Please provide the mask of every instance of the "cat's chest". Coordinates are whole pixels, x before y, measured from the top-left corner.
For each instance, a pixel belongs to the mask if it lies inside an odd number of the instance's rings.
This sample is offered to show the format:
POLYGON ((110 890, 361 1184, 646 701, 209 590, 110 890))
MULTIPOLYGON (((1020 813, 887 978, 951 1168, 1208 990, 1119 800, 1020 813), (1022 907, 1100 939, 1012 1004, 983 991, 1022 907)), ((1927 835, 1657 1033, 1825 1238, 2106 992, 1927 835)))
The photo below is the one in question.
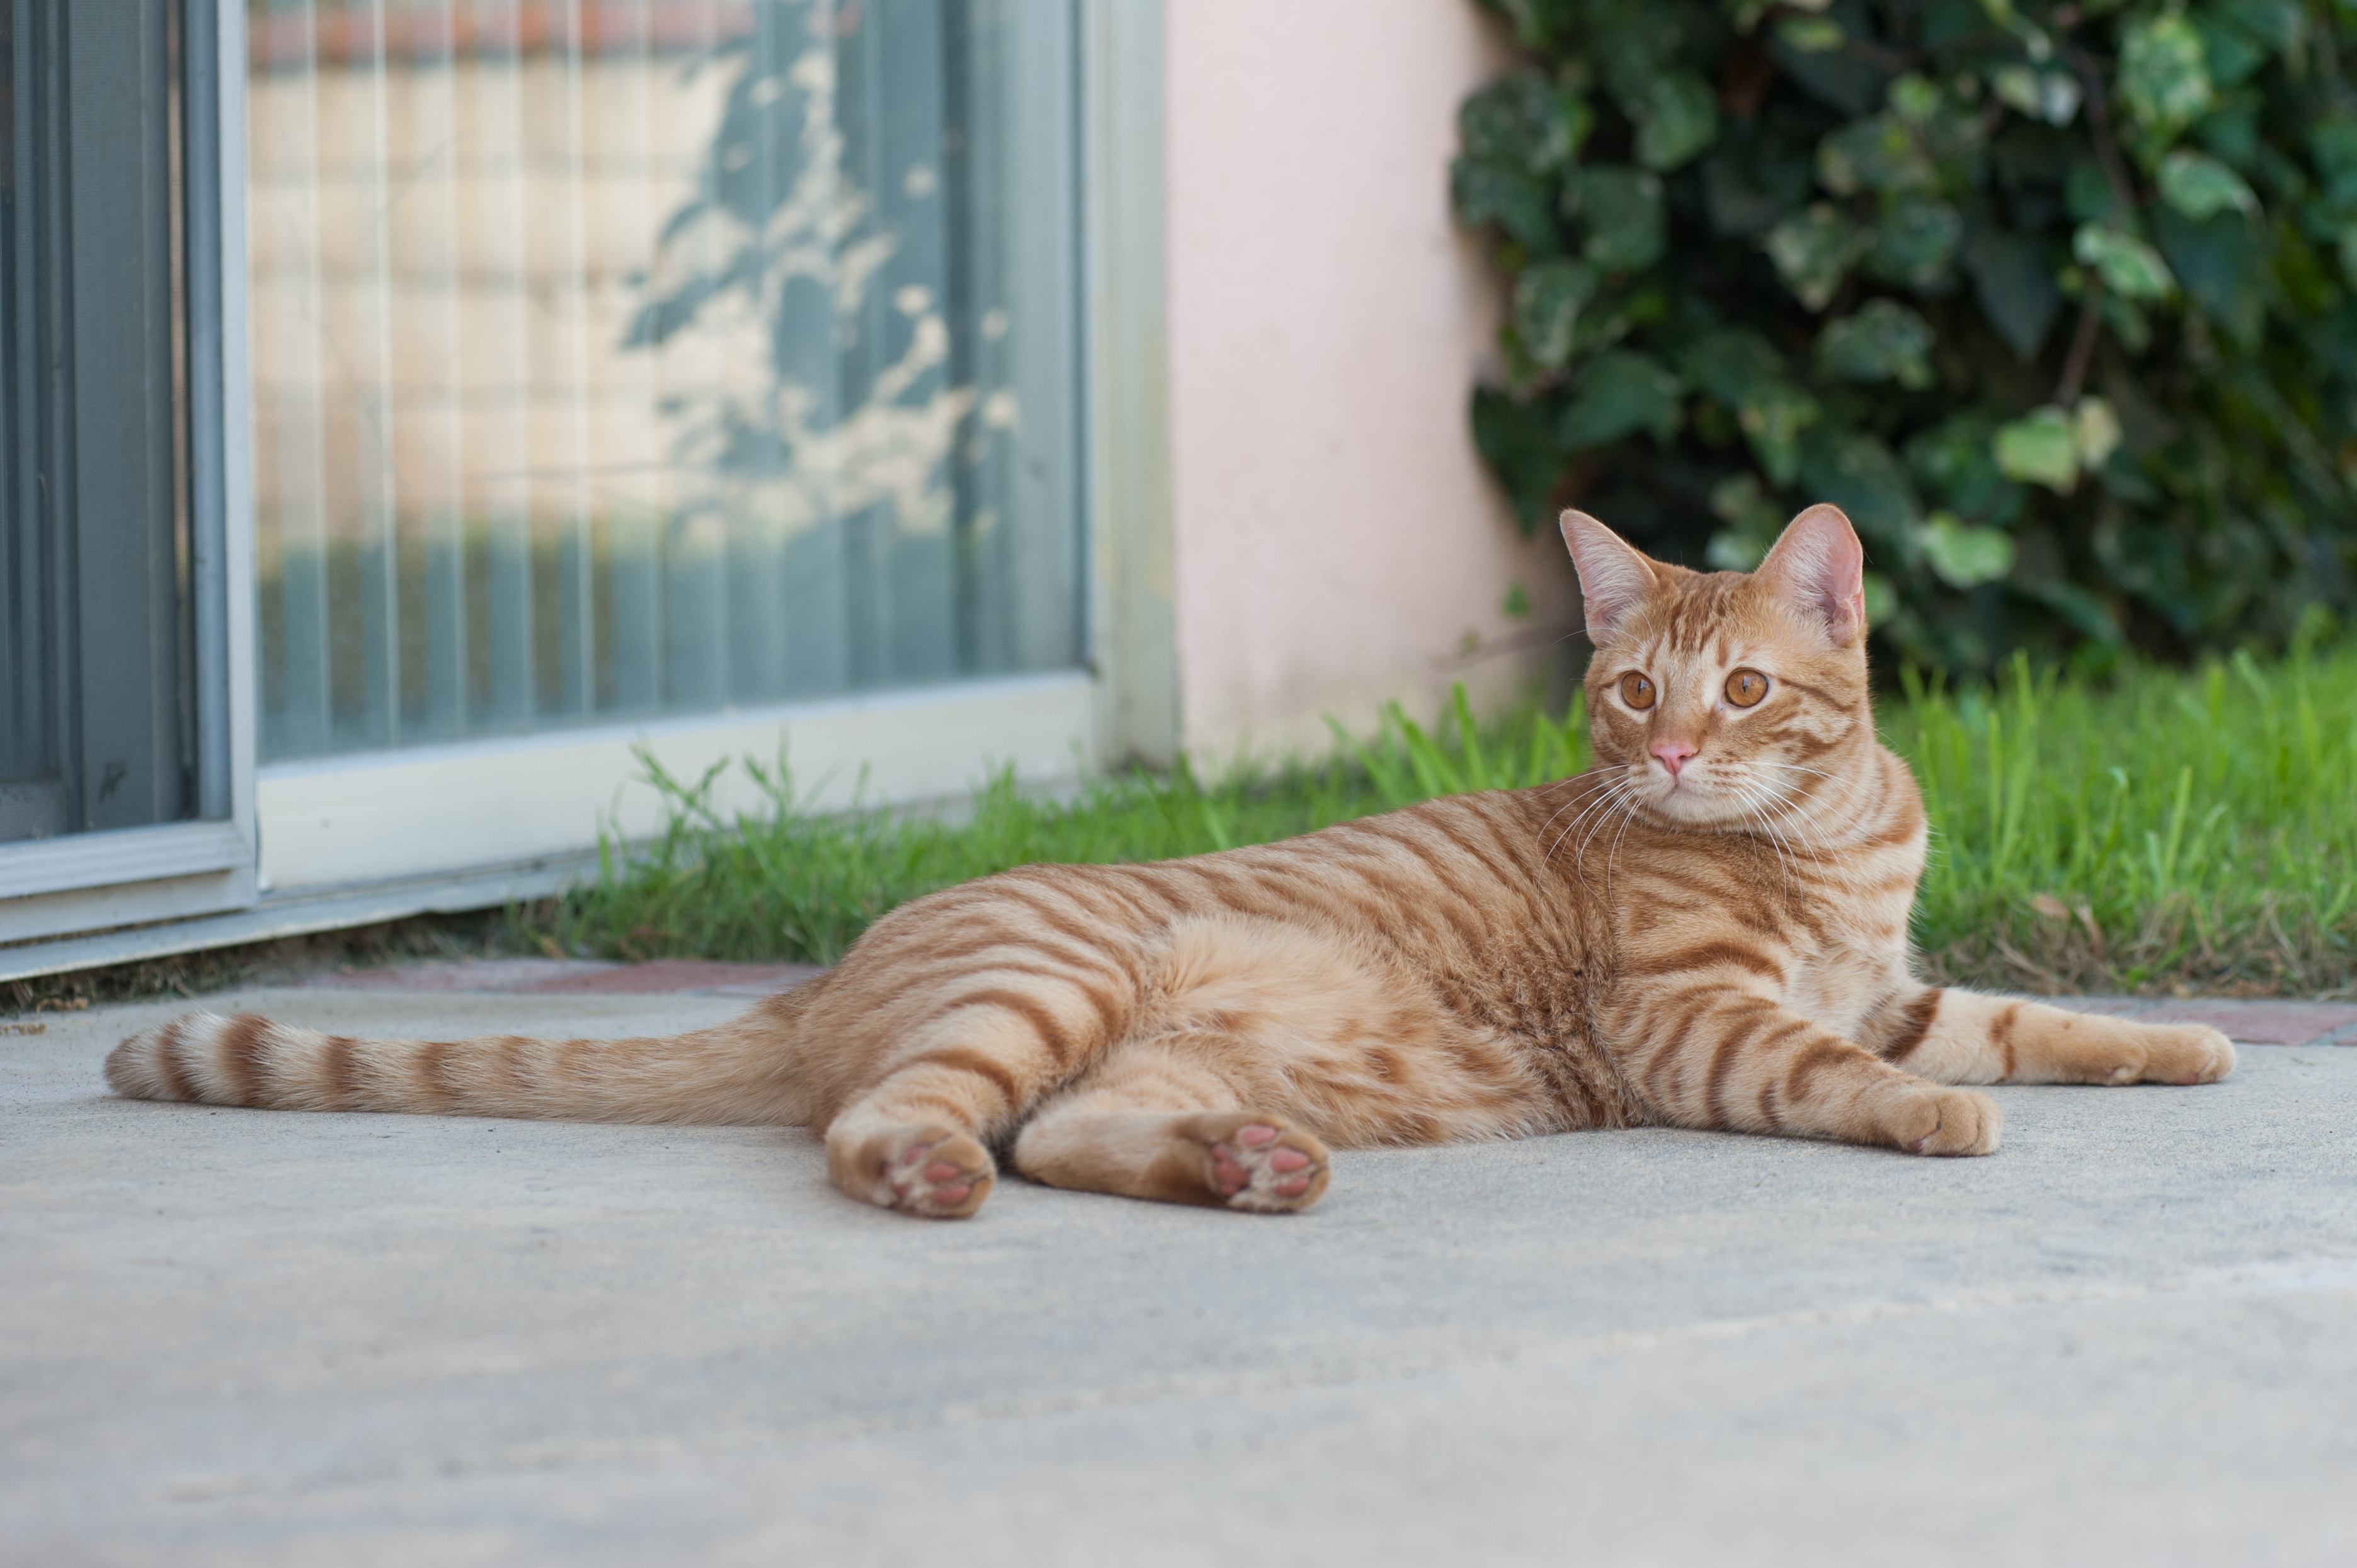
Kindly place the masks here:
POLYGON ((1905 970, 1907 904, 1879 899, 1861 908, 1857 905, 1820 911, 1820 919, 1795 923, 1788 949, 1783 1003, 1793 1010, 1844 1033, 1888 994, 1894 974, 1905 970))

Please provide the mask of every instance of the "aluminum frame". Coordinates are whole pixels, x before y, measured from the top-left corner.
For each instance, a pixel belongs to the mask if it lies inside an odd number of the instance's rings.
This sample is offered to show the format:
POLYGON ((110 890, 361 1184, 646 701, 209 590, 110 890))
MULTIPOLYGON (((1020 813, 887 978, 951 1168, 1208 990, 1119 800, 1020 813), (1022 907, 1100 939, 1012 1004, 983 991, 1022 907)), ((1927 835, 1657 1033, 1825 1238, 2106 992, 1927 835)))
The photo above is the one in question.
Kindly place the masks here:
POLYGON ((251 516, 246 399, 242 158, 224 155, 242 145, 245 27, 242 5, 216 0, 184 0, 184 146, 191 528, 191 594, 195 628, 199 820, 159 826, 90 832, 0 846, 0 942, 16 943, 62 933, 210 914, 254 903, 256 852, 251 592, 251 516))

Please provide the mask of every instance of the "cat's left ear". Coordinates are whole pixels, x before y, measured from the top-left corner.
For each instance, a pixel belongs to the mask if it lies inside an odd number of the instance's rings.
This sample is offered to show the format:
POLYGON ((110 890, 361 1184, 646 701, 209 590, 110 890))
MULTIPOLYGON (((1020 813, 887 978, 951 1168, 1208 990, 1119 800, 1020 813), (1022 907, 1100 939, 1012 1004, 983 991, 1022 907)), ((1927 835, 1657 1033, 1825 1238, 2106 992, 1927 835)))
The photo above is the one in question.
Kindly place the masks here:
POLYGON ((1806 509, 1791 521, 1752 576, 1777 596, 1809 618, 1824 623, 1835 646, 1846 646, 1866 629, 1862 547, 1846 515, 1835 506, 1822 503, 1806 509))
POLYGON ((1631 615, 1659 585, 1647 558, 1595 519, 1576 510, 1566 510, 1559 519, 1562 534, 1573 557, 1579 582, 1586 625, 1592 645, 1599 648, 1609 642, 1631 615))

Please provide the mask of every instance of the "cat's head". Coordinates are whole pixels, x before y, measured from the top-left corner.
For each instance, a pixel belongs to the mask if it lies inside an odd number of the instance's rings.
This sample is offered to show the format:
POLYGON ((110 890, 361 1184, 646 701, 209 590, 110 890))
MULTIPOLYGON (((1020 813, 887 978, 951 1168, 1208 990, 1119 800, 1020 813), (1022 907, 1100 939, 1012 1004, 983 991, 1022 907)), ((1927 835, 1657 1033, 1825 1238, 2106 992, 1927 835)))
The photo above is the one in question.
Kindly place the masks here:
POLYGON ((1741 826, 1824 790, 1830 779, 1860 765, 1870 729, 1861 545, 1842 510, 1819 504, 1795 517, 1755 572, 1703 574, 1651 559, 1585 513, 1567 510, 1560 523, 1577 568, 1594 652, 1586 680, 1591 740, 1598 763, 1617 767, 1631 796, 1661 820, 1696 828, 1741 826))

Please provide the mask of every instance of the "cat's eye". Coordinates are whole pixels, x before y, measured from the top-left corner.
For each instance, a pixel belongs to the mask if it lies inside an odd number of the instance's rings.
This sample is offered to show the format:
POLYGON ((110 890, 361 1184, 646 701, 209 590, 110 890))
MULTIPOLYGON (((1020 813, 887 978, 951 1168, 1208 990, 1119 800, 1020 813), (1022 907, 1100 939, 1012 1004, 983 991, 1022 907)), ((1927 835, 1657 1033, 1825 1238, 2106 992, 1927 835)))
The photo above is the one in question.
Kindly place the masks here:
POLYGON ((1641 673, 1632 671, 1623 675, 1619 682, 1621 698, 1630 707, 1641 711, 1650 709, 1655 703, 1655 692, 1652 682, 1641 673))
POLYGON ((1755 705, 1765 696, 1769 688, 1768 679, 1759 671, 1744 669, 1736 671, 1728 677, 1725 689, 1727 699, 1736 706, 1747 708, 1755 705))

